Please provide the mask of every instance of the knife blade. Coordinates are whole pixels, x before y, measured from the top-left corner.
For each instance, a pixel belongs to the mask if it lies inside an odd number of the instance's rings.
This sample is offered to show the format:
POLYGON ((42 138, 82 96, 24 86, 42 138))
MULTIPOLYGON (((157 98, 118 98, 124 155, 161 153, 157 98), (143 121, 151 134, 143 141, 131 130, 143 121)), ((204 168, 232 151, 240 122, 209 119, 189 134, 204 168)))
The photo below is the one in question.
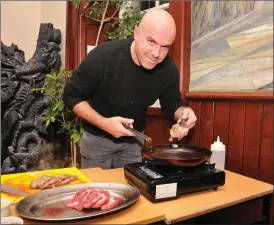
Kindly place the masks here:
POLYGON ((1 182, 1 192, 3 192, 13 194, 24 195, 28 195, 28 193, 19 189, 6 184, 2 184, 1 182))

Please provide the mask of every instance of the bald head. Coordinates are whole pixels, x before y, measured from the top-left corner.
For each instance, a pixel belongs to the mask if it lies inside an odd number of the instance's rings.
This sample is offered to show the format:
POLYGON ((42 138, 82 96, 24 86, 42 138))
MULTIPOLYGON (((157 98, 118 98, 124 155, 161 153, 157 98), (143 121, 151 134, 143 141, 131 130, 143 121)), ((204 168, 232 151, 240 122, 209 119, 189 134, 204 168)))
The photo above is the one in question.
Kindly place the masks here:
POLYGON ((153 69, 156 65, 160 63, 165 59, 172 44, 175 38, 176 34, 176 29, 175 22, 173 18, 167 11, 159 9, 154 9, 147 12, 143 17, 138 27, 135 28, 134 33, 134 40, 131 47, 131 52, 134 62, 138 65, 142 66, 147 69, 153 69))
POLYGON ((158 9, 153 9, 145 13, 139 25, 139 28, 143 30, 146 29, 153 29, 157 32, 159 33, 161 32, 168 33, 168 36, 170 36, 170 38, 174 40, 176 33, 176 27, 175 22, 173 18, 166 10, 158 9))

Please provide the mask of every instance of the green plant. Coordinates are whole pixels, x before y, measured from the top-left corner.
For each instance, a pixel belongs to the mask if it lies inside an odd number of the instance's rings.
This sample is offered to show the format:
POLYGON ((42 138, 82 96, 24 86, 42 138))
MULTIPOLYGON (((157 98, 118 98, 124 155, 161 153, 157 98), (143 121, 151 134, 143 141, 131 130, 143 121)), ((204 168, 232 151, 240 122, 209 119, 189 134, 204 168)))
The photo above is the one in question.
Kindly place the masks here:
MULTIPOLYGON (((101 23, 98 31, 95 45, 98 45, 99 39, 102 31, 104 28, 106 32, 105 37, 109 40, 115 40, 129 38, 133 37, 133 31, 136 25, 138 25, 144 13, 139 9, 130 5, 128 1, 122 1, 118 0, 114 1, 94 1, 86 0, 83 7, 84 9, 81 15, 86 17, 96 22, 101 23), (108 17, 108 11, 111 7, 115 9, 113 13, 108 17), (121 9, 122 8, 125 10, 119 19, 118 14, 121 9)), ((81 2, 80 0, 74 0, 73 3, 75 7, 79 7, 81 2)))
MULTIPOLYGON (((122 15, 121 18, 116 18, 111 25, 110 23, 106 24, 107 28, 106 35, 107 33, 107 38, 110 40, 122 39, 131 38, 133 37, 134 29, 139 23, 141 20, 143 16, 143 12, 140 11, 140 10, 129 5, 130 6, 125 7, 125 11, 122 15)), ((123 3, 128 5, 128 2, 123 3)))
POLYGON ((61 128, 58 132, 64 132, 70 136, 71 144, 71 153, 74 160, 74 164, 76 165, 76 145, 80 146, 81 138, 83 131, 84 131, 81 125, 81 120, 72 113, 72 111, 67 108, 64 104, 62 99, 65 81, 70 78, 73 72, 64 70, 61 70, 57 73, 47 74, 45 75, 46 79, 44 85, 40 88, 33 88, 32 91, 42 94, 42 95, 50 97, 52 101, 52 103, 45 118, 44 117, 45 122, 45 126, 48 127, 52 123, 56 123, 56 122, 60 124, 61 128))
POLYGON ((62 98, 65 81, 71 77, 72 73, 71 71, 60 70, 58 73, 46 74, 46 81, 42 88, 35 88, 31 90, 39 92, 45 96, 51 97, 52 104, 45 118, 45 124, 47 128, 51 123, 58 122, 61 126, 61 130, 58 132, 63 132, 69 134, 71 139, 74 144, 80 145, 81 136, 83 132, 83 128, 81 128, 81 122, 78 117, 72 117, 73 113, 64 105, 62 98))

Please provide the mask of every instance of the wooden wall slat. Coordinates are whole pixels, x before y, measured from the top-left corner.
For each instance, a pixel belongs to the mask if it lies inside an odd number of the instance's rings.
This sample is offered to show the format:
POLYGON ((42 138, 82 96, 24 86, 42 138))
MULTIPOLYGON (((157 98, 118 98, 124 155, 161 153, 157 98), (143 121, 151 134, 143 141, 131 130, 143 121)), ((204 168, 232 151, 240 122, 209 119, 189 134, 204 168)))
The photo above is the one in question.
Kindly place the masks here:
MULTIPOLYGON (((97 22, 90 20, 86 19, 87 32, 86 41, 87 45, 94 45, 96 44, 97 34, 99 30, 100 24, 97 22)), ((106 26, 103 26, 103 30, 102 28, 99 39, 98 44, 100 44, 106 41, 105 33, 106 31, 106 26)))
POLYGON ((244 137, 244 141, 243 160, 242 173, 247 176, 257 179, 258 178, 259 166, 259 161, 260 143, 262 119, 262 112, 263 108, 262 104, 256 103, 246 103, 245 129, 244 137))
MULTIPOLYGON (((73 27, 72 25, 74 21, 74 18, 72 17, 73 11, 72 13, 73 6, 71 3, 67 2, 66 5, 66 24, 70 24, 70 26, 66 26, 66 36, 70 36, 73 32, 73 27)), ((66 38, 66 44, 65 42, 66 48, 65 46, 65 51, 70 53, 71 54, 66 54, 65 61, 65 68, 66 70, 70 70, 71 69, 73 60, 72 57, 71 52, 72 54, 72 45, 73 41, 72 38, 66 38)))
POLYGON ((230 115, 229 122, 230 120, 229 129, 229 135, 227 161, 227 165, 226 167, 227 169, 237 173, 242 173, 243 149, 244 125, 245 123, 245 103, 232 102, 230 106, 230 115))
POLYGON ((189 106, 194 112, 197 118, 197 121, 194 127, 190 130, 188 135, 187 138, 188 142, 190 145, 199 146, 200 142, 200 109, 201 105, 199 101, 191 101, 190 103, 189 101, 189 106))
POLYGON ((69 26, 66 26, 66 55, 65 68, 66 70, 70 70, 74 69, 78 66, 79 62, 79 45, 80 41, 79 34, 79 28, 80 24, 79 19, 79 11, 78 7, 77 10, 73 5, 73 3, 68 1, 67 4, 67 21, 66 21, 69 26))
POLYGON ((270 104, 264 104, 263 109, 262 131, 261 136, 261 141, 259 169, 259 179, 266 182, 273 184, 274 184, 274 171, 273 167, 274 163, 273 158, 273 138, 274 140, 273 133, 273 103, 268 103, 270 104))
POLYGON ((97 33, 99 29, 99 25, 96 23, 92 21, 87 24, 87 35, 86 37, 87 45, 92 45, 94 46, 96 42, 97 34, 97 33))
POLYGON ((214 133, 213 135, 214 141, 217 140, 217 136, 221 137, 220 138, 220 141, 223 142, 226 147, 227 147, 228 143, 228 138, 229 120, 229 103, 225 102, 215 102, 214 121, 214 133))
POLYGON ((152 143, 153 145, 160 144, 170 144, 169 139, 170 133, 169 135, 170 127, 172 126, 171 122, 167 121, 164 117, 153 116, 147 117, 147 126, 144 133, 152 138, 152 143))
POLYGON ((229 127, 229 118, 230 108, 230 104, 226 102, 215 102, 214 113, 214 126, 213 137, 214 141, 216 141, 218 136, 220 137, 220 141, 226 146, 226 154, 225 165, 227 165, 228 146, 228 141, 229 131, 228 133, 229 127))
POLYGON ((206 148, 210 148, 211 145, 213 141, 213 135, 214 117, 213 119, 214 111, 214 103, 211 101, 205 101, 201 103, 200 122, 200 146, 206 148))
POLYGON ((87 18, 83 16, 81 16, 80 19, 81 23, 80 21, 80 64, 85 57, 87 53, 87 42, 88 38, 87 33, 87 18))
MULTIPOLYGON (((87 54, 87 45, 95 45, 96 43, 97 34, 101 23, 91 20, 84 15, 86 12, 85 6, 85 2, 81 1, 79 8, 75 9, 75 7, 71 5, 73 4, 69 2, 69 9, 74 7, 74 11, 72 12, 72 16, 78 17, 72 20, 77 22, 77 28, 78 30, 69 35, 70 38, 66 40, 74 40, 76 36, 78 41, 76 44, 75 40, 72 45, 74 46, 75 50, 77 50, 78 54, 78 59, 76 60, 74 68, 76 68, 79 64, 84 59, 87 54), (75 11, 78 15, 74 15, 75 11)), ((107 16, 109 16, 114 15, 114 17, 118 16, 120 11, 116 11, 115 7, 110 6, 107 12, 107 16), (116 12, 115 16, 114 13, 114 12, 116 12)), ((104 25, 101 31, 98 44, 102 43, 106 41, 105 34, 106 30, 106 26, 104 25)))
POLYGON ((172 50, 171 55, 175 62, 179 71, 180 75, 180 82, 179 87, 182 94, 182 98, 185 102, 185 95, 189 89, 189 85, 190 77, 185 75, 190 73, 190 64, 191 42, 191 1, 170 1, 169 6, 169 12, 173 17, 177 25, 176 30, 176 36, 172 46, 172 50), (184 26, 180 26, 179 24, 184 24, 184 26))

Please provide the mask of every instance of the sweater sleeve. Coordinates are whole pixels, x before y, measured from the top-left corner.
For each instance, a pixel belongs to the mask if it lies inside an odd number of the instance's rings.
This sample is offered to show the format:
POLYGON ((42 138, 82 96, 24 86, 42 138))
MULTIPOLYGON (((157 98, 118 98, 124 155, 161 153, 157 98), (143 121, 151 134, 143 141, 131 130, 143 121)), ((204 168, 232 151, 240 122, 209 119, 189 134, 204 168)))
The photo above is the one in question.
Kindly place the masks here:
POLYGON ((102 51, 98 45, 97 47, 88 53, 88 54, 81 63, 77 69, 73 71, 71 78, 67 81, 64 88, 63 99, 65 106, 72 110, 75 105, 83 101, 86 101, 97 89, 102 80, 103 66, 102 68, 103 60, 103 55, 102 51))
POLYGON ((175 122, 174 114, 177 109, 182 106, 185 106, 181 98, 181 93, 179 89, 179 73, 175 65, 174 64, 174 68, 173 73, 169 73, 171 77, 170 82, 166 90, 163 95, 159 98, 162 112, 164 116, 164 117, 173 122, 175 122))

